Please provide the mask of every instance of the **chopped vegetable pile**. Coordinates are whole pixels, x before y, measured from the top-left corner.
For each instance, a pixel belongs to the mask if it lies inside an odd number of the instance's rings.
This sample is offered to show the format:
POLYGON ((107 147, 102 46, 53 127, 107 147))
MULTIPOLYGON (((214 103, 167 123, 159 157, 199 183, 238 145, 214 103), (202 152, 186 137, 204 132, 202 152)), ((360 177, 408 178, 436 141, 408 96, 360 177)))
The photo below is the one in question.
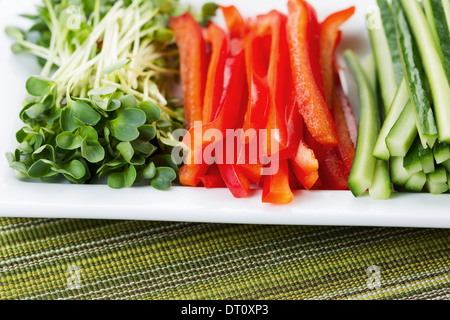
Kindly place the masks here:
POLYGON ((354 14, 354 7, 333 14, 320 23, 313 7, 303 0, 290 0, 288 4, 288 16, 275 10, 245 21, 234 6, 221 8, 229 30, 223 30, 213 22, 203 27, 188 13, 179 17, 171 19, 170 26, 174 32, 180 54, 181 76, 186 119, 189 131, 183 141, 190 151, 180 173, 180 182, 187 186, 203 186, 207 188, 228 187, 234 196, 240 198, 249 195, 252 184, 260 185, 263 189, 262 201, 267 203, 284 204, 293 201, 292 189, 313 189, 348 190, 348 179, 354 157, 356 138, 356 121, 351 107, 340 83, 335 51, 341 39, 340 26, 354 14), (214 161, 210 162, 204 158, 208 153, 214 161), (257 150, 251 148, 256 145, 257 150))
POLYGON ((173 32, 167 28, 170 14, 179 14, 187 11, 174 0, 94 1, 45 0, 35 16, 25 15, 35 23, 27 32, 11 26, 5 30, 15 41, 12 48, 15 53, 28 52, 38 57, 43 69, 41 75, 30 77, 26 83, 27 95, 20 116, 26 125, 16 135, 19 146, 14 153, 7 154, 10 166, 26 176, 47 181, 56 181, 63 177, 74 183, 84 183, 107 177, 108 185, 113 188, 128 187, 143 180, 150 181, 155 189, 166 190, 177 177, 178 168, 169 155, 176 142, 171 135, 172 131, 185 125, 182 108, 177 107, 170 93, 178 74, 178 51, 173 39, 173 32))
POLYGON ((369 67, 364 71, 353 52, 346 52, 345 55, 353 71, 359 87, 361 103, 361 115, 357 150, 349 185, 355 196, 361 195, 368 189, 373 199, 389 199, 392 190, 391 181, 397 191, 421 192, 425 189, 432 194, 441 194, 449 191, 450 167, 450 21, 450 5, 449 1, 433 0, 425 0, 421 2, 414 0, 378 0, 379 10, 368 16, 368 22, 379 21, 378 27, 369 28, 376 65, 376 71, 369 67), (377 102, 377 90, 379 90, 381 99, 377 102))

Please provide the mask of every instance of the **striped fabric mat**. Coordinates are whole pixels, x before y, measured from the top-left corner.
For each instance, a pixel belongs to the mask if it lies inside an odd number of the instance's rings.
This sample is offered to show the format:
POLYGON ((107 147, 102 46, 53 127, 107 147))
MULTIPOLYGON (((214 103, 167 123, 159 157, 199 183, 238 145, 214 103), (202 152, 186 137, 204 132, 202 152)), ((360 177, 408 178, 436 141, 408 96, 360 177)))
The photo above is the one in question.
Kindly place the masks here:
POLYGON ((0 219, 0 298, 5 299, 403 299, 450 299, 450 230, 369 228, 347 227, 312 227, 198 224, 124 221, 108 221, 48 219, 0 219))

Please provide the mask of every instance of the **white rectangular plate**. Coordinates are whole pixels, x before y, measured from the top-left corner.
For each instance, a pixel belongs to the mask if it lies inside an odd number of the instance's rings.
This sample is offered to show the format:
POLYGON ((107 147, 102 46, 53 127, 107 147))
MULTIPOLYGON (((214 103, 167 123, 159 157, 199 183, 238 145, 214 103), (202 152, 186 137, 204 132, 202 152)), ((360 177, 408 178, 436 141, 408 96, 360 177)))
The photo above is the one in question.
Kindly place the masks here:
MULTIPOLYGON (((104 185, 62 185, 20 181, 9 168, 4 153, 15 148, 14 134, 21 126, 18 116, 25 93, 24 85, 28 76, 39 73, 39 69, 33 58, 12 55, 9 49, 11 41, 2 33, 6 25, 24 26, 25 20, 18 17, 18 13, 32 13, 35 0, 0 0, 0 136, 0 216, 23 217, 48 217, 174 221, 228 223, 303 225, 340 225, 450 228, 450 195, 433 196, 426 194, 394 194, 390 201, 373 201, 368 195, 355 199, 350 192, 302 191, 295 192, 295 201, 289 205, 283 206, 261 204, 261 191, 255 191, 251 197, 244 199, 234 199, 227 189, 210 190, 180 187, 176 187, 166 192, 160 192, 148 187, 138 187, 122 190, 113 190, 104 185)), ((370 49, 364 17, 370 6, 375 4, 375 0, 310 0, 317 10, 321 20, 330 13, 354 4, 357 8, 357 13, 343 28, 344 36, 341 48, 352 48, 362 57, 368 53, 370 49)), ((220 4, 234 4, 247 16, 263 13, 275 8, 286 13, 286 0, 221 0, 220 4)), ((358 105, 354 83, 346 81, 351 100, 354 106, 358 105)), ((205 1, 189 0, 194 5, 199 5, 205 1)))

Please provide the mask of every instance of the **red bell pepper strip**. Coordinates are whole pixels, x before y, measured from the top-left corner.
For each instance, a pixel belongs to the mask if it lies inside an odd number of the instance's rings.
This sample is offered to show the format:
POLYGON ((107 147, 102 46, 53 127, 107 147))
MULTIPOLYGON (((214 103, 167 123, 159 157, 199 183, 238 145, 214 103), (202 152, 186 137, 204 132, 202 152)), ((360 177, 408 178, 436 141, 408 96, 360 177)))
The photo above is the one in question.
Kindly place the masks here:
POLYGON ((230 42, 231 49, 225 65, 224 91, 221 102, 214 121, 210 122, 199 127, 193 127, 185 137, 183 141, 191 150, 188 155, 185 161, 186 164, 180 169, 180 180, 181 184, 189 186, 197 186, 200 182, 200 177, 204 175, 208 169, 208 165, 203 160, 203 152, 208 145, 212 143, 223 143, 223 141, 208 141, 205 137, 205 133, 210 129, 215 129, 222 133, 222 139, 226 138, 226 129, 236 129, 244 115, 245 110, 242 106, 241 99, 246 94, 245 75, 245 62, 243 42, 235 39, 230 42))
POLYGON ((318 171, 319 167, 319 163, 315 156, 314 151, 308 147, 304 141, 300 141, 297 153, 294 158, 291 159, 291 166, 297 178, 304 187, 309 190, 314 186, 319 177, 318 171))
POLYGON ((299 182, 305 189, 310 190, 317 186, 317 182, 319 181, 319 171, 315 171, 309 174, 310 175, 305 175, 299 167, 292 161, 294 160, 290 160, 291 164, 291 167, 295 177, 299 182))
POLYGON ((280 163, 279 170, 274 174, 269 176, 265 176, 264 181, 264 185, 262 199, 262 203, 281 204, 287 204, 293 201, 293 194, 289 182, 289 169, 288 160, 281 160, 280 163))
MULTIPOLYGON (((336 80, 336 86, 333 92, 333 108, 335 121, 341 143, 337 148, 341 159, 345 165, 349 174, 351 171, 355 154, 355 145, 353 141, 351 136, 343 106, 345 104, 349 104, 348 99, 343 90, 340 82, 339 75, 335 72, 336 80)), ((353 118, 356 124, 356 120, 353 114, 353 118)))
POLYGON ((206 48, 202 33, 201 27, 189 13, 184 14, 184 15, 170 19, 169 26, 173 31, 178 46, 180 58, 180 72, 186 122, 188 128, 192 127, 195 121, 202 121, 202 107, 205 88, 207 64, 206 63, 206 48))
POLYGON ((321 186, 330 190, 348 190, 348 179, 349 173, 345 165, 338 156, 338 147, 327 148, 315 141, 313 137, 307 132, 305 132, 304 137, 307 144, 314 152, 314 154, 319 163, 319 174, 321 182, 321 186))
POLYGON ((220 6, 222 11, 228 28, 230 33, 230 37, 232 38, 244 39, 246 34, 246 25, 244 20, 242 16, 235 6, 220 6))
POLYGON ((289 183, 291 190, 300 190, 305 189, 301 183, 300 183, 295 175, 291 165, 291 163, 292 162, 288 161, 290 170, 289 171, 289 183))
POLYGON ((268 36, 262 38, 257 36, 256 31, 252 28, 245 40, 245 51, 247 74, 247 81, 249 89, 249 99, 247 111, 245 117, 243 128, 247 133, 250 129, 257 130, 262 129, 267 120, 267 113, 269 102, 269 90, 267 76, 268 64, 267 51, 264 49, 270 46, 270 37, 268 36))
POLYGON ((307 7, 304 1, 300 0, 289 0, 288 5, 289 10, 288 23, 288 38, 293 76, 299 107, 305 123, 308 129, 317 141, 321 144, 327 146, 335 146, 339 144, 339 137, 331 114, 328 107, 324 96, 321 91, 320 86, 316 81, 311 64, 311 55, 310 40, 308 33, 309 16, 307 7))
POLYGON ((237 166, 239 167, 239 168, 242 173, 253 183, 259 185, 261 181, 262 177, 262 172, 263 166, 260 164, 242 164, 237 166))
POLYGON ((207 43, 211 43, 212 51, 210 63, 208 69, 206 86, 203 107, 203 123, 207 123, 211 122, 219 107, 223 91, 224 71, 228 48, 228 38, 224 31, 214 23, 210 23, 210 24, 204 33, 204 37, 207 43))
POLYGON ((294 157, 298 149, 298 145, 303 138, 304 123, 298 108, 297 103, 295 96, 295 89, 294 89, 291 76, 289 76, 289 83, 287 89, 290 95, 286 109, 286 121, 288 140, 285 154, 281 154, 280 157, 282 159, 290 159, 294 157))
POLYGON ((308 130, 304 130, 304 141, 307 146, 311 149, 313 150, 315 158, 318 160, 319 164, 323 162, 325 162, 324 161, 326 157, 326 148, 315 140, 313 136, 310 134, 308 130))
POLYGON ((234 197, 239 198, 247 197, 250 191, 251 183, 246 177, 240 170, 237 165, 229 164, 219 164, 218 166, 223 179, 226 185, 233 195, 234 197))
POLYGON ((324 80, 326 100, 329 106, 331 106, 333 101, 334 76, 333 63, 339 36, 339 29, 355 12, 355 7, 350 7, 350 8, 334 13, 328 17, 321 23, 320 42, 320 63, 322 67, 322 71, 324 80))
POLYGON ((201 163, 203 164, 186 164, 180 169, 179 178, 181 184, 185 186, 189 186, 194 187, 198 186, 201 181, 200 178, 204 176, 207 172, 209 167, 206 163, 201 163))
POLYGON ((320 164, 319 173, 322 179, 323 187, 324 189, 333 190, 349 190, 348 184, 349 174, 346 167, 343 163, 338 157, 333 149, 327 149, 326 153, 326 157, 324 162, 320 164))
POLYGON ((269 57, 270 57, 267 75, 268 86, 269 90, 269 108, 266 126, 268 137, 265 151, 268 156, 272 156, 272 149, 277 153, 282 154, 286 149, 288 145, 288 135, 286 123, 286 108, 289 102, 290 95, 285 92, 286 88, 289 88, 290 80, 289 52, 287 40, 286 27, 287 17, 278 11, 274 10, 265 15, 259 16, 257 20, 258 34, 263 35, 269 33, 271 37, 271 43, 269 57), (275 147, 273 143, 277 144, 275 147))
MULTIPOLYGON (((243 41, 234 39, 231 42, 231 51, 225 65, 224 90, 221 102, 213 121, 202 125, 201 127, 195 127, 191 128, 183 141, 189 148, 195 151, 190 153, 193 157, 195 152, 202 152, 212 141, 205 140, 205 132, 210 129, 215 129, 220 131, 225 138, 226 133, 226 129, 236 129, 242 118, 245 111, 242 107, 241 100, 242 96, 245 92, 246 88, 244 79, 245 77, 245 63, 243 41)), ((191 163, 194 163, 192 158, 191 163)))
POLYGON ((215 188, 222 188, 226 187, 226 185, 222 177, 218 167, 216 164, 210 166, 207 172, 204 176, 200 177, 200 181, 202 182, 204 187, 208 189, 215 188))
POLYGON ((358 132, 358 126, 356 118, 348 97, 343 90, 341 82, 338 71, 338 67, 335 62, 335 90, 341 104, 347 127, 352 143, 356 147, 358 132))
POLYGON ((303 2, 307 11, 307 16, 308 22, 307 29, 309 53, 309 57, 312 71, 314 78, 319 89, 323 96, 325 96, 325 88, 320 57, 320 36, 321 30, 316 11, 308 2, 304 1, 303 2))

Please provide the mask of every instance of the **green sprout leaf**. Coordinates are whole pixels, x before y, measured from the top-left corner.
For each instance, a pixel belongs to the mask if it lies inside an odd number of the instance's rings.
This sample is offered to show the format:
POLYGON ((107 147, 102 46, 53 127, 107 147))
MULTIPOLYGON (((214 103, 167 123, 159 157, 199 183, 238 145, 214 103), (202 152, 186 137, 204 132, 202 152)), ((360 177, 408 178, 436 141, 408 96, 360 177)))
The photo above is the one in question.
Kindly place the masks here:
POLYGON ((29 94, 36 97, 40 97, 47 96, 51 91, 55 84, 55 83, 50 80, 41 77, 33 76, 27 80, 26 85, 26 89, 29 94))
POLYGON ((37 103, 26 110, 25 112, 28 117, 32 119, 38 119, 47 112, 50 108, 51 107, 43 103, 37 103))
POLYGON ((168 42, 173 39, 174 34, 172 30, 168 29, 157 29, 153 34, 155 41, 160 42, 168 42))
POLYGON ((109 175, 108 180, 108 186, 114 189, 120 189, 130 187, 133 185, 136 179, 137 175, 135 167, 131 164, 125 171, 121 172, 116 172, 109 175))
POLYGON ((86 169, 82 162, 78 160, 72 160, 70 163, 62 165, 60 168, 52 168, 52 171, 60 173, 73 182, 82 178, 86 175, 86 169), (69 178, 74 178, 72 179, 69 178))
MULTIPOLYGON (((8 161, 10 167, 15 170, 21 172, 19 173, 27 174, 27 167, 24 163, 16 161, 16 158, 13 154, 8 152, 7 154, 6 152, 6 157, 8 161)), ((18 158, 17 160, 19 160, 18 158)))
POLYGON ((92 127, 90 126, 86 126, 82 128, 80 134, 82 138, 86 138, 89 140, 97 141, 98 139, 98 135, 97 131, 92 127))
POLYGON ((97 112, 90 106, 86 103, 82 101, 75 101, 68 106, 73 110, 73 114, 75 118, 80 120, 80 121, 86 125, 90 126, 94 126, 100 121, 101 117, 99 113, 97 112))
POLYGON ((160 120, 161 115, 161 111, 159 107, 154 103, 150 101, 143 101, 145 102, 141 102, 139 106, 145 113, 149 122, 152 123, 157 121, 160 120))
POLYGON ((25 36, 24 32, 21 29, 14 27, 9 26, 5 28, 5 33, 11 38, 18 41, 23 40, 24 40, 25 36))
POLYGON ((135 97, 131 95, 124 95, 120 100, 121 105, 125 108, 137 108, 137 101, 135 97))
POLYGON ((216 3, 210 2, 206 3, 202 6, 202 17, 209 19, 210 18, 215 16, 216 14, 216 12, 219 7, 216 3))
POLYGON ((18 147, 19 150, 26 153, 33 153, 34 150, 30 143, 27 141, 23 141, 25 142, 20 143, 18 147))
POLYGON ((82 157, 86 159, 88 162, 93 163, 97 163, 101 161, 105 158, 105 151, 98 141, 93 140, 89 140, 86 138, 82 139, 81 150, 82 157))
POLYGON ((176 173, 178 179, 178 175, 179 169, 176 163, 170 154, 166 154, 164 155, 157 155, 153 157, 152 158, 153 163, 154 161, 156 167, 169 167, 173 169, 176 173))
POLYGON ((47 144, 41 147, 35 151, 33 152, 32 157, 33 161, 37 161, 42 159, 44 160, 48 160, 54 162, 55 160, 55 151, 53 147, 53 146, 47 144))
POLYGON ((41 159, 36 162, 29 168, 27 173, 29 177, 34 178, 40 178, 45 177, 51 175, 51 169, 54 165, 52 162, 47 160, 41 159))
POLYGON ((134 155, 134 150, 130 142, 122 142, 117 145, 117 149, 125 160, 129 163, 132 159, 134 155))
POLYGON ((60 127, 61 126, 62 131, 72 132, 73 131, 78 127, 74 120, 74 113, 71 107, 67 106, 61 111, 60 127))
POLYGON ((56 138, 56 143, 59 148, 66 150, 74 150, 80 148, 82 143, 82 137, 71 132, 61 132, 56 138))
POLYGON ((120 108, 121 106, 121 102, 118 100, 113 99, 113 100, 110 101, 106 108, 106 112, 107 111, 109 112, 114 111, 120 108))
POLYGON ((95 96, 103 96, 112 94, 116 92, 117 90, 117 88, 113 86, 106 86, 95 89, 94 89, 88 92, 88 94, 90 97, 95 96))
POLYGON ((145 179, 153 179, 155 177, 156 173, 156 168, 154 163, 152 161, 150 164, 143 169, 143 175, 145 179))
POLYGON ((120 61, 117 63, 109 66, 103 69, 102 73, 105 74, 109 74, 113 73, 113 72, 121 69, 128 65, 132 60, 130 59, 125 59, 121 61, 120 61))
POLYGON ((174 181, 177 177, 176 173, 172 168, 166 167, 158 167, 160 168, 156 168, 156 172, 155 176, 152 180, 151 183, 152 187, 158 190, 164 191, 170 189, 172 181, 174 181))
POLYGON ((134 140, 139 137, 139 132, 137 128, 145 124, 146 120, 146 116, 144 112, 140 110, 136 109, 123 109, 119 114, 117 118, 111 121, 112 131, 112 135, 119 140, 125 142, 129 142, 134 140))
POLYGON ((22 45, 18 43, 13 43, 11 46, 11 51, 15 54, 19 54, 25 52, 27 49, 22 45))

